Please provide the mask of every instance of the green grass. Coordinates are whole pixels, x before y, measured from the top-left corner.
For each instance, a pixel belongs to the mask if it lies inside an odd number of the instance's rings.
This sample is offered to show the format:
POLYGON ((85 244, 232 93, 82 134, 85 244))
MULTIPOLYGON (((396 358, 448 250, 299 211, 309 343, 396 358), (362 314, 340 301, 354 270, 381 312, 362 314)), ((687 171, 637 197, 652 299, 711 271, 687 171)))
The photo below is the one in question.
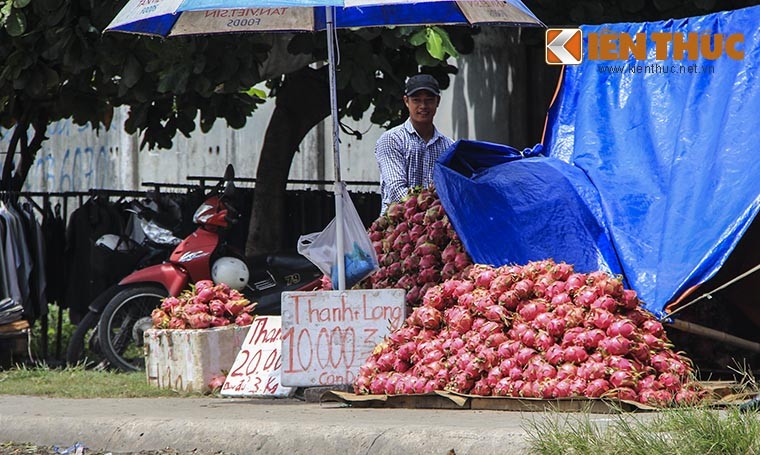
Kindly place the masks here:
POLYGON ((650 414, 619 414, 601 417, 588 414, 550 414, 528 420, 525 425, 532 453, 544 455, 618 455, 645 455, 658 454, 681 455, 739 455, 760 453, 760 416, 757 412, 742 413, 736 408, 721 411, 713 409, 697 408, 678 408, 650 414))
POLYGON ((123 398, 146 397, 172 397, 193 396, 190 394, 177 392, 165 389, 159 389, 147 383, 145 372, 125 373, 109 371, 100 371, 88 370, 81 366, 71 367, 64 369, 53 369, 45 366, 29 367, 21 366, 11 370, 0 371, 0 395, 28 395, 64 398, 123 398))

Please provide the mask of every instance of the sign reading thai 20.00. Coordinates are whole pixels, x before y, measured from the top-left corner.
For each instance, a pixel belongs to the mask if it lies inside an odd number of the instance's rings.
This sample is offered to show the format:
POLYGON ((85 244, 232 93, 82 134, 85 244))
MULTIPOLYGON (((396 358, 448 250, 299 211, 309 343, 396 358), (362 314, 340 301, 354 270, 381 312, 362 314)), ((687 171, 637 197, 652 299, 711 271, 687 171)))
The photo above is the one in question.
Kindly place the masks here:
POLYGON ((282 294, 282 349, 283 357, 282 384, 289 386, 304 386, 352 384, 357 375, 358 371, 378 344, 392 331, 401 326, 405 318, 404 291, 393 289, 379 290, 325 291, 311 292, 286 292, 282 294))

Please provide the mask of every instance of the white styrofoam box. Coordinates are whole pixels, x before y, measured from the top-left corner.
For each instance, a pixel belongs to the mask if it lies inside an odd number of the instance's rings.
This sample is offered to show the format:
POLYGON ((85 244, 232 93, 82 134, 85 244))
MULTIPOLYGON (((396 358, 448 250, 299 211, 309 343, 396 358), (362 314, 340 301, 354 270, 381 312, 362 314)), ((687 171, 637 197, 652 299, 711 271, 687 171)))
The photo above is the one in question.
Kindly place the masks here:
POLYGON ((227 374, 231 368, 251 326, 238 326, 233 324, 228 326, 205 329, 181 330, 149 329, 144 333, 147 380, 149 384, 178 391, 193 392, 205 392, 209 390, 208 383, 214 375, 227 374))

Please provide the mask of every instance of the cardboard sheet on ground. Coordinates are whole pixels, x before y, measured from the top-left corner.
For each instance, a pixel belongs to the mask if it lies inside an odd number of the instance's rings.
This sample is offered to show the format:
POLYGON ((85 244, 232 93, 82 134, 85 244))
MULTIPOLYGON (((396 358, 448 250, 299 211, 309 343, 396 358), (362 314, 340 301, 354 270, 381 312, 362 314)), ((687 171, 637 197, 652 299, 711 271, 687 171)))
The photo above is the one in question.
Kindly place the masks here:
POLYGON ((355 407, 386 408, 448 409, 493 410, 543 412, 551 411, 572 412, 610 413, 640 411, 652 411, 656 408, 635 402, 582 397, 544 400, 544 399, 504 397, 488 397, 472 395, 465 395, 444 391, 427 394, 401 395, 358 395, 351 393, 336 391, 324 392, 321 398, 321 402, 337 402, 349 404, 355 407))

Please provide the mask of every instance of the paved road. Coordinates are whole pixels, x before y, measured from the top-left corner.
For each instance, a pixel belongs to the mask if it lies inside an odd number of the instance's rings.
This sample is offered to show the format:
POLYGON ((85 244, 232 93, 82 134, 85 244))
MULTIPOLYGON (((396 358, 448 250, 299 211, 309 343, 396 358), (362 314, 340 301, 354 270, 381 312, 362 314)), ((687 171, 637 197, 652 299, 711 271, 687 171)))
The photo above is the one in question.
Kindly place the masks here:
POLYGON ((0 441, 28 442, 43 445, 68 447, 78 441, 94 449, 125 453, 172 448, 182 452, 220 452, 243 455, 254 454, 407 454, 462 455, 527 453, 526 434, 523 426, 526 419, 539 417, 541 414, 494 411, 389 409, 368 409, 350 408, 335 404, 314 404, 290 400, 195 398, 114 399, 68 399, 16 396, 0 396, 0 441))

